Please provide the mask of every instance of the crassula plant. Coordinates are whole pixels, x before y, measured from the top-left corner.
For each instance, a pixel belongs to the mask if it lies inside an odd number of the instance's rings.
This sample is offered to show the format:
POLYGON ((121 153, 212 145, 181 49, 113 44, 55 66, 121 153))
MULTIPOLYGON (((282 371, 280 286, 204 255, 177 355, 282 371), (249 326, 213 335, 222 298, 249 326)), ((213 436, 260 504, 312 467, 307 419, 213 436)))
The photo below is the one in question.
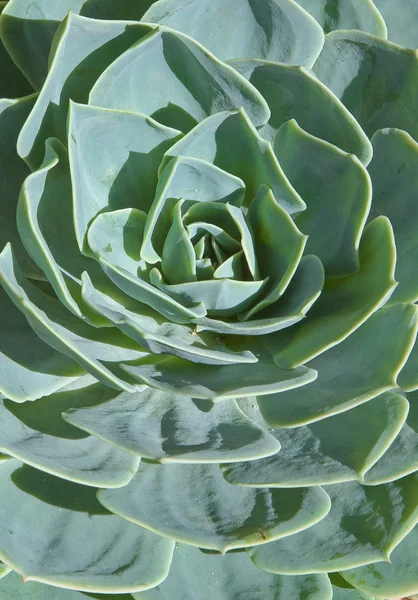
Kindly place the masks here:
POLYGON ((111 0, 12 0, 0 6, 0 312, 0 600, 366 600, 418 594, 418 234, 418 3, 409 0, 111 0))

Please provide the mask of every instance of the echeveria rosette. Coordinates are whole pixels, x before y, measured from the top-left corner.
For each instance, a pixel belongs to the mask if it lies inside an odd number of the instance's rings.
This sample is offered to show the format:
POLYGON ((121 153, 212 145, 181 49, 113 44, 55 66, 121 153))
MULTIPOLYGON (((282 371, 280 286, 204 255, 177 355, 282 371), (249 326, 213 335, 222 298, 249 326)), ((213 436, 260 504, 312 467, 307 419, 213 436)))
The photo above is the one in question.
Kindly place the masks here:
POLYGON ((401 23, 417 19, 418 10, 404 0, 395 14, 387 0, 157 0, 64 0, 10 0, 0 18, 1 45, 0 104, 1 285, 0 388, 0 599, 79 600, 83 598, 231 600, 370 600, 418 593, 415 552, 418 532, 418 371, 416 266, 418 213, 415 204, 418 157, 416 114, 417 44, 401 23))

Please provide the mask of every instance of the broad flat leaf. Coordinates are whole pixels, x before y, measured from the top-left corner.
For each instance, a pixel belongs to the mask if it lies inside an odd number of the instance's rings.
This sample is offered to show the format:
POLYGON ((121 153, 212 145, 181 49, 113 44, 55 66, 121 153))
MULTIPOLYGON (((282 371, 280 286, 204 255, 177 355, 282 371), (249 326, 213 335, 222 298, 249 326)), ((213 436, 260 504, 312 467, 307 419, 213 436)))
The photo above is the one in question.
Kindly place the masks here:
POLYGON ((269 334, 291 326, 302 319, 320 295, 324 284, 324 270, 322 264, 317 257, 310 255, 302 258, 294 275, 282 297, 273 305, 264 310, 261 315, 257 318, 241 322, 225 321, 212 319, 205 317, 196 320, 198 332, 206 330, 226 334, 256 336, 269 334))
POLYGON ((66 143, 66 125, 68 113, 68 103, 70 98, 77 102, 87 102, 89 93, 94 83, 105 68, 136 41, 151 31, 151 27, 144 24, 119 21, 104 22, 71 14, 61 24, 54 42, 54 51, 48 75, 33 109, 19 136, 18 145, 18 153, 33 168, 38 168, 43 159, 45 140, 49 137, 57 137, 61 142, 66 143), (84 43, 89 38, 89 44, 84 43))
POLYGON ((164 536, 196 546, 225 552, 229 550, 266 543, 311 526, 326 515, 330 507, 328 495, 320 487, 289 490, 258 490, 233 486, 226 483, 217 465, 156 465, 141 463, 136 476, 120 493, 116 490, 101 490, 98 494, 99 501, 112 512, 164 536))
POLYGON ((161 123, 187 132, 205 118, 221 111, 244 108, 256 127, 262 125, 269 119, 270 112, 266 103, 261 94, 231 67, 221 61, 187 35, 161 26, 122 54, 104 71, 93 87, 89 97, 89 103, 93 105, 142 113, 153 117, 161 123), (137 77, 137 72, 141 72, 141 78, 137 77))
POLYGON ((399 395, 391 393, 387 393, 357 407, 338 415, 301 427, 290 429, 277 429, 271 432, 282 446, 279 453, 264 459, 224 466, 223 472, 226 479, 230 484, 260 487, 270 486, 279 487, 293 487, 315 485, 323 485, 363 479, 364 473, 378 461, 394 441, 405 422, 408 412, 409 405, 406 399, 399 395))
POLYGON ((157 183, 157 171, 164 154, 174 142, 179 139, 179 132, 161 125, 151 118, 140 115, 71 103, 69 117, 69 152, 74 199, 75 215, 75 228, 79 247, 83 248, 84 237, 92 219, 104 209, 115 210, 133 207, 148 212, 153 200, 157 183))
POLYGON ((386 23, 388 31, 388 38, 392 41, 403 46, 413 49, 418 48, 418 36, 416 4, 414 0, 399 0, 395 3, 391 0, 373 0, 383 17, 386 23))
POLYGON ((8 52, 35 88, 40 89, 47 75, 50 50, 54 36, 60 23, 66 16, 69 11, 97 19, 107 19, 112 20, 129 19, 140 20, 144 13, 155 0, 118 0, 116 6, 114 0, 61 0, 57 2, 53 0, 38 0, 34 3, 30 0, 10 0, 0 23, 0 33, 8 52))
POLYGON ((397 129, 384 129, 375 133, 372 139, 374 152, 372 162, 368 165, 373 187, 373 200, 371 208, 370 218, 379 215, 387 215, 393 227, 396 246, 396 263, 395 278, 399 283, 389 302, 414 302, 418 300, 418 270, 415 265, 418 254, 418 217, 416 209, 417 199, 416 191, 418 184, 418 145, 410 135, 397 129))
POLYGON ((318 378, 302 390, 292 390, 259 398, 259 403, 263 416, 271 426, 292 427, 311 423, 354 407, 376 397, 384 392, 397 388, 397 377, 407 358, 415 339, 417 324, 417 314, 415 305, 396 304, 391 307, 382 309, 375 313, 358 329, 350 336, 338 345, 308 363, 309 367, 318 371, 318 378))
POLYGON ((138 310, 132 310, 129 304, 118 302, 100 292, 92 284, 86 272, 83 278, 83 289, 82 294, 86 304, 107 319, 127 335, 153 354, 169 354, 190 360, 196 363, 211 364, 219 364, 254 363, 258 361, 253 353, 246 351, 237 352, 229 349, 219 337, 211 333, 199 333, 190 326, 179 325, 162 319, 160 315, 151 310, 146 306, 140 306, 138 310))
POLYGON ((322 30, 315 21, 292 0, 228 0, 227 4, 222 0, 159 0, 150 7, 143 17, 142 21, 160 24, 182 31, 198 41, 222 60, 226 60, 251 56, 286 63, 312 66, 320 52, 324 41, 322 30), (234 28, 230 27, 230 22, 234 23, 234 28))
POLYGON ((401 389, 405 392, 411 392, 418 389, 418 338, 416 338, 415 343, 403 368, 398 377, 398 384, 401 389))
POLYGON ((249 553, 256 566, 265 570, 282 574, 301 574, 317 572, 337 571, 376 562, 388 561, 391 553, 416 524, 418 520, 418 476, 412 475, 396 482, 374 487, 361 486, 353 481, 324 487, 331 500, 331 509, 324 519, 312 527, 295 535, 274 542, 263 547, 249 549, 249 553))
POLYGON ((370 138, 379 128, 388 127, 403 129, 416 138, 418 134, 417 106, 418 102, 417 82, 418 78, 418 57, 415 52, 381 39, 359 31, 335 31, 327 35, 324 47, 313 69, 319 78, 344 104, 365 130, 370 138), (342 60, 344 64, 344 69, 335 68, 342 60))
POLYGON ((109 397, 111 390, 104 394, 100 385, 91 385, 86 388, 81 388, 76 384, 72 389, 67 387, 65 391, 55 393, 31 403, 17 404, 7 401, 0 401, 0 450, 38 469, 68 480, 95 487, 117 487, 126 485, 135 473, 138 466, 137 458, 109 445, 93 436, 88 435, 63 421, 60 414, 69 407, 87 404, 109 397))
POLYGON ((366 566, 342 573, 342 576, 350 583, 365 592, 380 597, 400 598, 418 593, 418 573, 416 567, 416 550, 418 542, 418 525, 414 528, 392 553, 390 557, 390 562, 371 565, 366 566))
POLYGON ((131 360, 147 354, 117 330, 108 328, 96 329, 84 323, 68 311, 55 299, 43 293, 24 278, 14 257, 10 246, 8 244, 0 255, 0 281, 12 300, 23 313, 36 333, 49 345, 77 362, 100 381, 104 382, 111 387, 128 391, 135 391, 136 387, 122 379, 112 372, 110 363, 118 363, 122 360, 131 360))
MULTIPOLYGON (((382 38, 387 38, 387 30, 385 22, 375 5, 379 5, 379 0, 375 2, 371 0, 297 0, 298 3, 316 19, 326 33, 333 30, 344 29, 355 29, 362 30, 382 38)), ((396 16, 402 11, 398 10, 396 16)))
POLYGON ((29 581, 25 582, 19 574, 12 572, 7 578, 0 582, 0 600, 57 600, 57 592, 59 595, 59 600, 132 600, 132 595, 128 594, 113 594, 111 595, 83 593, 78 591, 61 588, 57 591, 57 587, 33 582, 29 581))
POLYGON ((207 413, 198 403, 186 398, 147 388, 144 392, 133 394, 123 393, 107 402, 89 407, 70 408, 63 415, 64 420, 93 435, 128 452, 161 462, 193 462, 206 463, 213 462, 251 460, 273 454, 280 449, 280 444, 268 433, 258 426, 241 411, 233 400, 214 405, 207 413))
POLYGON ((370 208, 372 188, 369 175, 355 155, 346 153, 334 146, 307 133, 299 127, 295 120, 289 120, 281 126, 274 140, 274 150, 285 173, 294 187, 307 204, 307 209, 296 218, 296 225, 307 237, 306 252, 318 256, 323 264, 328 277, 339 277, 355 273, 359 268, 359 243, 370 208))
POLYGON ((369 595, 362 592, 350 585, 347 581, 343 579, 339 573, 332 573, 328 575, 332 585, 332 600, 376 600, 369 595))
POLYGON ((257 88, 265 98, 271 111, 271 117, 267 124, 259 129, 259 133, 268 141, 273 142, 277 131, 283 123, 294 118, 305 131, 336 146, 349 153, 353 153, 366 165, 370 162, 372 151, 371 145, 365 134, 357 122, 335 95, 310 71, 303 67, 278 64, 260 60, 244 59, 231 61, 231 65, 257 88))
POLYGON ((264 184, 270 187, 278 203, 290 214, 298 213, 305 209, 306 205, 287 180, 270 144, 261 137, 243 110, 220 113, 208 118, 197 126, 188 134, 168 150, 160 168, 160 173, 172 157, 181 156, 198 158, 214 164, 225 171, 239 177, 246 185, 246 197, 245 202, 247 206, 255 196, 260 185, 264 184))
POLYGON ((142 383, 163 391, 199 399, 215 401, 259 395, 270 394, 275 391, 280 392, 308 384, 317 378, 317 372, 304 366, 289 370, 280 369, 270 360, 254 351, 259 361, 254 364, 240 364, 221 366, 192 363, 180 358, 168 357, 163 355, 121 366, 125 371, 142 383))
POLYGON ((247 598, 253 600, 294 600, 298 599, 309 600, 332 600, 332 591, 328 578, 324 575, 314 575, 295 577, 276 576, 262 571, 254 566, 244 552, 231 553, 224 556, 217 554, 210 555, 192 547, 181 544, 176 544, 170 569, 170 573, 166 580, 157 588, 133 595, 136 600, 168 600, 189 598, 195 600, 235 600, 247 598))
MULTIPOLYGON (((17 98, 31 94, 34 90, 26 78, 17 67, 8 53, 0 38, 0 62, 1 66, 0 75, 0 98, 17 98)), ((6 2, 2 1, 0 4, 0 14, 6 6, 6 2)))
POLYGON ((18 233, 16 222, 16 210, 21 186, 25 178, 29 175, 30 171, 25 163, 18 155, 16 151, 16 144, 19 133, 36 100, 37 96, 33 95, 17 100, 0 99, 0 128, 1 132, 0 143, 0 218, 1 222, 0 233, 0 250, 8 242, 12 242, 23 270, 28 276, 38 279, 44 279, 44 276, 27 254, 18 233))
POLYGON ((135 526, 105 510, 97 501, 94 489, 57 478, 22 464, 14 460, 9 460, 0 467, 0 481, 3 492, 0 502, 0 519, 7 525, 0 530, 0 557, 27 580, 49 583, 65 588, 96 592, 107 592, 114 593, 138 591, 157 585, 168 575, 174 543, 135 526), (69 530, 72 535, 65 535, 69 530))
POLYGON ((1 380, 0 393, 16 402, 23 402, 36 399, 54 392, 82 376, 85 372, 79 365, 43 342, 35 333, 28 323, 25 317, 9 298, 4 289, 0 285, 0 325, 1 329, 0 344, 0 364, 1 380))
POLYGON ((405 476, 418 470, 418 395, 416 392, 407 394, 410 404, 410 409, 406 421, 399 434, 377 463, 365 474, 365 480, 366 484, 374 485, 388 482, 405 476))
POLYGON ((360 268, 359 272, 347 277, 326 280, 323 291, 303 322, 282 332, 267 337, 262 340, 271 351, 277 363, 284 368, 293 367, 306 362, 346 339, 386 302, 396 287, 394 272, 396 261, 396 249, 390 222, 386 217, 377 217, 365 228, 360 245, 360 268))

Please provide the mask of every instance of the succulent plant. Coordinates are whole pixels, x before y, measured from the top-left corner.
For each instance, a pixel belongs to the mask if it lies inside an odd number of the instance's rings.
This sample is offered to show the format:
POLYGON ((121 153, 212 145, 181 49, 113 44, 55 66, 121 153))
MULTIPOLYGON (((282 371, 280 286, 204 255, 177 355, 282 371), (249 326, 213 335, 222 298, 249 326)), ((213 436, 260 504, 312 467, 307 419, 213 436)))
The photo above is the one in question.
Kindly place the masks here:
POLYGON ((409 0, 12 0, 0 3, 0 145, 0 600, 81 600, 86 598, 127 600, 368 600, 418 594, 418 314, 418 143, 418 6, 409 0))

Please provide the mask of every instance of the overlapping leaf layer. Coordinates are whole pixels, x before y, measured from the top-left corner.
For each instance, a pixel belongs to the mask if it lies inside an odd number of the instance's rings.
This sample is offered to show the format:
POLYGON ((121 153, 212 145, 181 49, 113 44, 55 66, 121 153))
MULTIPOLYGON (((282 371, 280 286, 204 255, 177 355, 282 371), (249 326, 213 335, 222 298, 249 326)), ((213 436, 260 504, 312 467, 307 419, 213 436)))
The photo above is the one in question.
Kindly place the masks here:
POLYGON ((418 81, 417 36, 418 6, 407 0, 362 0, 10 0, 0 5, 0 342, 0 600, 104 600, 373 600, 418 594, 418 268, 418 81))

